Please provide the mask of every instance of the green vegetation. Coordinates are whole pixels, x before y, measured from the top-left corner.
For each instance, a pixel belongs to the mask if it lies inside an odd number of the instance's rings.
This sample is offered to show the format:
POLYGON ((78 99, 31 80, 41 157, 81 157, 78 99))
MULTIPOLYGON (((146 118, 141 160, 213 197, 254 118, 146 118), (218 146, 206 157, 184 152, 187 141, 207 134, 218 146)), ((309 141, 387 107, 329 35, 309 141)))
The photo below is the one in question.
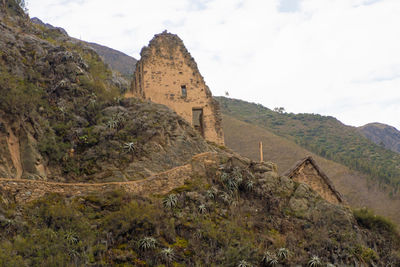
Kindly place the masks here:
POLYGON ((391 190, 391 194, 397 194, 400 189, 400 155, 375 144, 359 134, 356 128, 344 125, 333 117, 328 117, 315 114, 295 114, 291 113, 275 112, 258 104, 254 104, 239 100, 230 99, 222 97, 217 98, 221 105, 222 112, 238 119, 264 128, 278 135, 294 141, 303 147, 321 156, 347 166, 352 169, 360 171, 369 175, 371 179, 378 182, 383 186, 387 186, 391 190))
MULTIPOLYGON (((244 167, 232 166, 230 162, 220 165, 221 162, 215 162, 216 168, 205 177, 192 177, 193 183, 187 185, 184 190, 174 190, 170 193, 162 196, 145 197, 132 195, 122 191, 101 191, 84 196, 75 196, 67 197, 55 194, 49 194, 30 203, 16 203, 6 194, 0 193, 0 266, 53 266, 61 263, 66 266, 155 266, 164 264, 168 266, 267 266, 306 264, 310 261, 311 255, 319 255, 319 262, 327 262, 331 260, 331 249, 339 247, 337 258, 347 263, 358 262, 367 262, 376 263, 380 260, 397 262, 398 258, 389 253, 400 246, 394 243, 379 251, 369 248, 363 238, 365 231, 369 233, 367 240, 376 236, 376 229, 358 231, 354 224, 347 219, 346 209, 334 206, 329 206, 318 197, 310 195, 307 201, 322 206, 312 211, 317 220, 285 215, 283 210, 289 209, 288 203, 293 193, 279 194, 291 181, 277 179, 261 183, 254 178, 254 170, 244 167), (254 179, 255 185, 254 190, 248 191, 245 186, 247 181, 254 179), (235 180, 237 185, 232 188, 227 180, 235 180), (228 196, 232 201, 225 201, 223 196, 228 196)), ((384 248, 388 239, 384 239, 376 246, 384 248)), ((309 266, 318 266, 315 257, 309 266)))
POLYGON ((358 223, 364 227, 368 229, 374 230, 376 231, 389 233, 391 235, 398 235, 398 234, 396 230, 396 225, 388 219, 382 216, 377 215, 372 211, 366 208, 361 208, 363 209, 357 209, 353 211, 355 217, 358 223))

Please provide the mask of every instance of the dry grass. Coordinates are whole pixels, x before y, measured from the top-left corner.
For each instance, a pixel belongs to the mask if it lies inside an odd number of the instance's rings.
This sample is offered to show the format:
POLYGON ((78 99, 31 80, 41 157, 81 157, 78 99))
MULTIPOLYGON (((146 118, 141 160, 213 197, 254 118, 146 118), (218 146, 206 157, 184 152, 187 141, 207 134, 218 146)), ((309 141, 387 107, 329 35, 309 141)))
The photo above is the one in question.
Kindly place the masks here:
POLYGON ((377 213, 388 217, 400 225, 400 217, 397 212, 400 210, 400 197, 392 198, 382 189, 368 181, 367 176, 358 172, 352 170, 340 164, 327 160, 308 151, 291 141, 272 133, 267 130, 245 122, 240 121, 224 114, 223 119, 223 125, 226 145, 235 151, 254 160, 259 160, 259 154, 258 145, 259 141, 263 141, 264 161, 271 161, 278 164, 279 174, 288 169, 300 159, 310 155, 313 157, 330 178, 338 191, 342 193, 350 205, 354 207, 368 207, 372 209, 377 213))

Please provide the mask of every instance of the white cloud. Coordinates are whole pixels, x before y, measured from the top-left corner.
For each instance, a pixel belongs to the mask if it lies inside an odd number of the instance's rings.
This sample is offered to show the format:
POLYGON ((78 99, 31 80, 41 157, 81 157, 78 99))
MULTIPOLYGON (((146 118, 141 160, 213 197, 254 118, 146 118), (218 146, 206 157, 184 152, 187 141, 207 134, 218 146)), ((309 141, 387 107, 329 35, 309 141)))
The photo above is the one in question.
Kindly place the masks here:
POLYGON ((390 124, 400 129, 400 80, 400 15, 400 0, 281 0, 258 1, 254 0, 169 0, 148 0, 144 1, 120 0, 111 1, 99 0, 30 0, 29 4, 30 14, 54 25, 64 27, 72 36, 103 44, 122 51, 138 58, 141 48, 148 43, 154 34, 166 29, 179 35, 195 58, 206 81, 215 95, 222 95, 226 90, 233 97, 261 103, 269 107, 284 106, 288 111, 321 113, 337 117, 345 123, 358 126, 368 122, 378 121, 390 124))

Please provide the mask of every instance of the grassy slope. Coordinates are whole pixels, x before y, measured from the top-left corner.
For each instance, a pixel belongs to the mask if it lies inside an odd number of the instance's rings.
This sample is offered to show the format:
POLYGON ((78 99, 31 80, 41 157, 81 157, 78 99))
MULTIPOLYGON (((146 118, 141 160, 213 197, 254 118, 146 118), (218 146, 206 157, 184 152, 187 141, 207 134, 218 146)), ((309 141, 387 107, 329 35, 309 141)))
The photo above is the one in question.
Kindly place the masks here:
POLYGON ((259 160, 258 142, 262 141, 264 145, 264 160, 274 162, 278 164, 278 171, 281 173, 293 166, 296 161, 309 155, 313 156, 316 161, 332 180, 337 189, 343 194, 351 206, 358 207, 366 206, 372 208, 378 213, 389 217, 400 224, 400 219, 397 212, 400 208, 400 198, 393 199, 389 197, 387 193, 374 186, 367 182, 366 175, 351 170, 347 167, 330 160, 325 159, 310 152, 291 141, 276 135, 265 129, 236 119, 230 116, 223 115, 223 125, 226 145, 241 154, 255 160, 259 160))
POLYGON ((359 134, 355 127, 347 126, 343 124, 335 118, 323 116, 315 114, 301 114, 285 113, 281 114, 259 105, 243 101, 219 97, 218 100, 221 104, 222 112, 243 121, 250 122, 295 142, 305 148, 323 157, 345 165, 353 170, 357 170, 368 175, 372 180, 377 182, 383 187, 389 189, 391 194, 396 194, 400 188, 400 155, 375 144, 371 141, 359 134))

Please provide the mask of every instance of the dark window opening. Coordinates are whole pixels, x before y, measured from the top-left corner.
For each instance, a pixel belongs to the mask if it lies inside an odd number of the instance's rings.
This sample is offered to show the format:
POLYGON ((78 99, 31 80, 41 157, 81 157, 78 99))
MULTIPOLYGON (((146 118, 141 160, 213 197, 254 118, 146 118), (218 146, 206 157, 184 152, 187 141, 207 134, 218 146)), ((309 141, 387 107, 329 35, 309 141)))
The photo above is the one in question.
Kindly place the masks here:
POLYGON ((185 97, 186 99, 187 95, 187 90, 185 85, 182 85, 181 87, 182 97, 185 97))
POLYGON ((192 110, 192 114, 193 126, 204 138, 204 130, 203 113, 203 109, 201 108, 193 108, 192 110))

